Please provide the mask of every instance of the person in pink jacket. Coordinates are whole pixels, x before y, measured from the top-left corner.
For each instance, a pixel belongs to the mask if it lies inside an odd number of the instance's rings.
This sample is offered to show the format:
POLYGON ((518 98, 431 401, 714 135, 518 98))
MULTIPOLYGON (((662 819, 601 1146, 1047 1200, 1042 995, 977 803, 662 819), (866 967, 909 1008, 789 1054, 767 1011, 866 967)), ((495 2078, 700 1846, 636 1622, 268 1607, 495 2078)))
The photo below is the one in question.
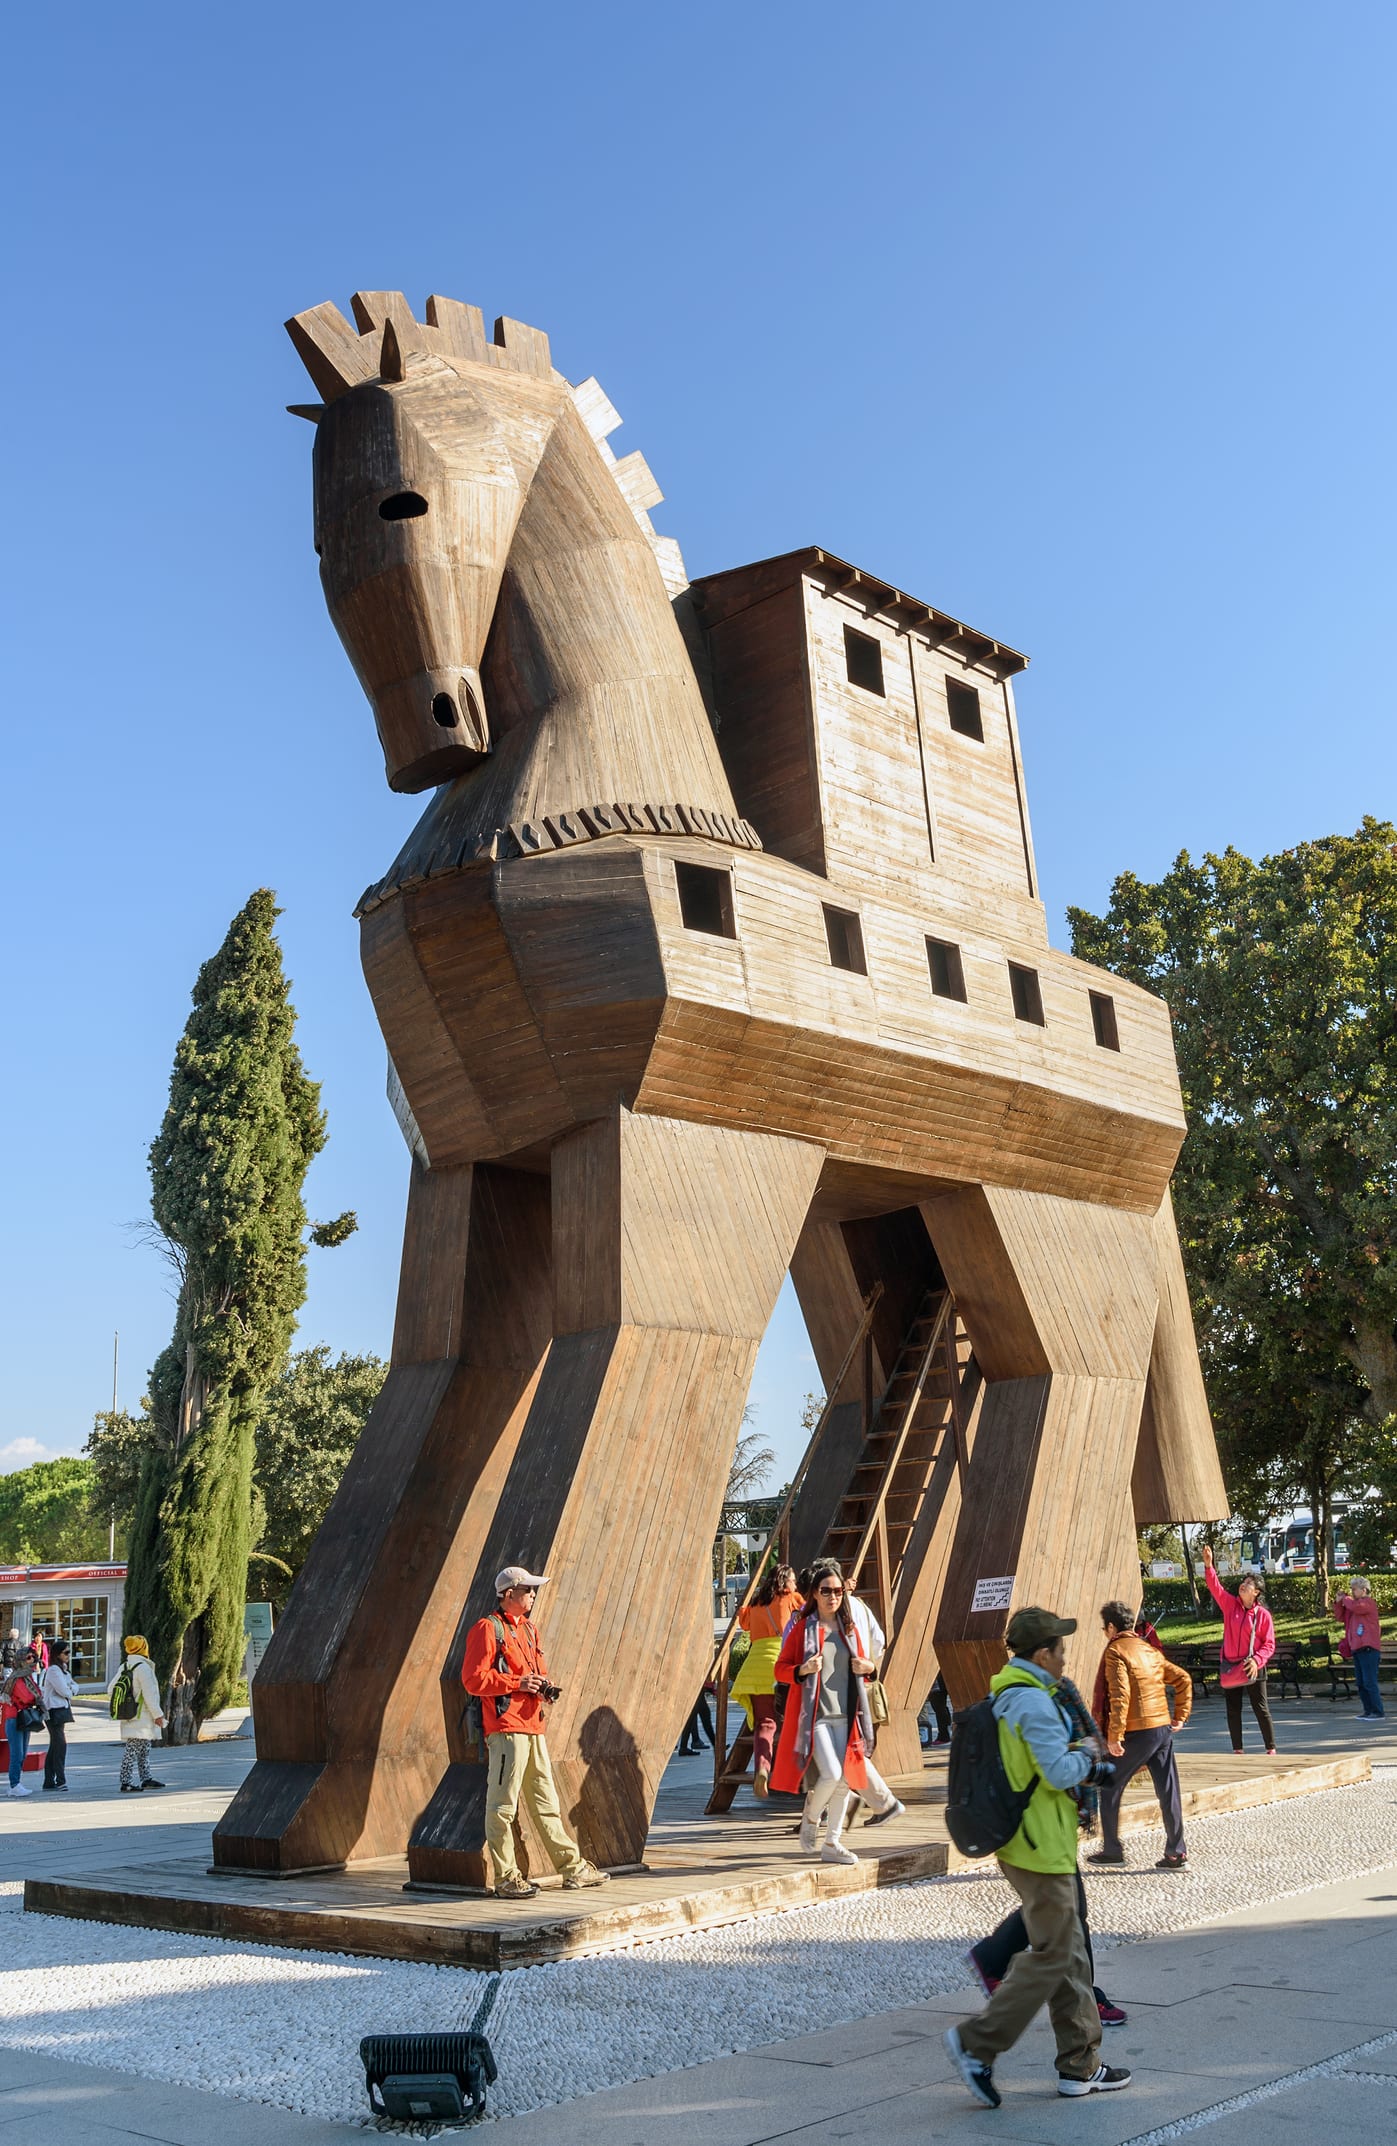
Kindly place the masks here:
POLYGON ((1267 1665, 1275 1650, 1275 1631, 1271 1614, 1261 1601, 1260 1583, 1253 1575, 1242 1576, 1234 1594, 1222 1585, 1214 1566, 1211 1546, 1204 1544, 1205 1582, 1224 1619, 1220 1679, 1226 1706, 1228 1728, 1234 1752, 1242 1752, 1242 1698, 1246 1693, 1264 1740, 1267 1756, 1276 1756, 1274 1728, 1267 1699, 1267 1665))
POLYGON ((1351 1592, 1339 1595, 1331 1604, 1333 1616, 1343 1624, 1362 1707, 1361 1719, 1374 1720, 1385 1718, 1385 1709, 1378 1683, 1381 1641, 1380 1615, 1366 1578, 1354 1577, 1351 1592))

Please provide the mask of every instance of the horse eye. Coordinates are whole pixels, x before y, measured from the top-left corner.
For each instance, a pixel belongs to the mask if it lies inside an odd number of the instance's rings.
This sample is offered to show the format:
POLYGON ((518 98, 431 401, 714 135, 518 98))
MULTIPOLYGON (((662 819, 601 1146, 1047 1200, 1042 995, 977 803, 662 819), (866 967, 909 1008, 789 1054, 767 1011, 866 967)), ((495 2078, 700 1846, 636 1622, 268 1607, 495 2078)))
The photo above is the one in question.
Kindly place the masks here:
POLYGON ((405 491, 386 498, 379 504, 378 515, 386 521, 394 521, 424 516, 429 512, 428 501, 415 491, 405 491))

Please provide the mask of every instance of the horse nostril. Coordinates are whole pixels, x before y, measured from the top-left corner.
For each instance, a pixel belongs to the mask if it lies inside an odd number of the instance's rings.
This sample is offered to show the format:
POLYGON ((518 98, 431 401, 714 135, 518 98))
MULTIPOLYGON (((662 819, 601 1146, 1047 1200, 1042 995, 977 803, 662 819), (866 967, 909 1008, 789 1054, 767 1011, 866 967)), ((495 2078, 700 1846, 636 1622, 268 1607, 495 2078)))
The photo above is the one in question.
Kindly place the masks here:
POLYGON ((435 722, 440 726, 446 728, 454 728, 458 720, 456 705, 451 696, 445 693, 438 693, 432 701, 432 712, 435 722))

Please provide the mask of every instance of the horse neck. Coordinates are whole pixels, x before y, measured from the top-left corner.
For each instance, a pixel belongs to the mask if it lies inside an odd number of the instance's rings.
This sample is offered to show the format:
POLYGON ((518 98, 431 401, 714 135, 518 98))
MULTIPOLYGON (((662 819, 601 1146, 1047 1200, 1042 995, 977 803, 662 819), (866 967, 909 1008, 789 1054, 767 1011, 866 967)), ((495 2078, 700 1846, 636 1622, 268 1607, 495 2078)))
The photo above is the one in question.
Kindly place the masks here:
POLYGON ((735 807, 689 658, 653 552, 577 413, 569 404, 559 415, 539 460, 513 537, 481 669, 492 747, 489 757, 434 797, 382 886, 480 855, 499 830, 592 805, 691 805, 734 816, 735 807))
POLYGON ((730 813, 734 807, 695 676, 651 547, 577 414, 570 407, 561 415, 537 470, 513 540, 484 668, 487 699, 502 754, 515 765, 511 821, 602 801, 687 802, 730 813))

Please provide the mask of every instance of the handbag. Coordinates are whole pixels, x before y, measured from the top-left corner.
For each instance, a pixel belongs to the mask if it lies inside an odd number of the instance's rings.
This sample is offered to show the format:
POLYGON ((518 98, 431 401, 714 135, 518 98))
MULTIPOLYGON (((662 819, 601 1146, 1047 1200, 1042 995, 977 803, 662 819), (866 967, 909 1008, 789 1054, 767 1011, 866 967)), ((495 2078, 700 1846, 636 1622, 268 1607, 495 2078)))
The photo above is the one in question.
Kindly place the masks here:
POLYGON ((14 1718, 16 1726, 20 1731, 32 1733, 42 1727, 45 1719, 43 1711, 40 1707, 31 1705, 17 1708, 14 1718))
POLYGON ((890 1711, 885 1689, 880 1678, 875 1676, 866 1681, 866 1691, 872 1724, 876 1728, 886 1725, 890 1717, 890 1711))
POLYGON ((1223 1689, 1245 1688, 1257 1681, 1260 1673, 1252 1658, 1254 1654, 1258 1624, 1258 1614, 1254 1609, 1251 1613, 1247 1655, 1239 1659, 1231 1658, 1220 1652, 1219 1659, 1219 1684, 1223 1689))

